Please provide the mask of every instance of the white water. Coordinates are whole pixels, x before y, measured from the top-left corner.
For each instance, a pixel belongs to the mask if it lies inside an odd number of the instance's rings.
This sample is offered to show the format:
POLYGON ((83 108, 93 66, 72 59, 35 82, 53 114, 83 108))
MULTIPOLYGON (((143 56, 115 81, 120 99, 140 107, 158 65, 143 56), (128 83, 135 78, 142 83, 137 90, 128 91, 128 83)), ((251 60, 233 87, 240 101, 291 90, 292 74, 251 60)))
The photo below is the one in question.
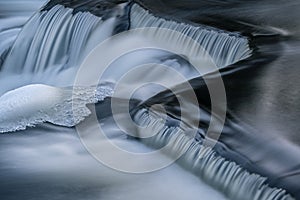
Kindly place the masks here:
POLYGON ((2 67, 0 78, 0 96, 3 95, 0 99, 1 112, 0 121, 0 132, 8 132, 27 129, 25 127, 31 127, 44 122, 50 122, 58 125, 70 127, 74 126, 91 113, 85 106, 86 104, 95 103, 101 100, 106 96, 111 95, 109 88, 95 91, 88 87, 84 88, 75 88, 75 93, 71 88, 60 88, 65 87, 72 86, 78 68, 85 57, 96 45, 100 43, 112 34, 116 19, 112 18, 105 21, 87 12, 83 13, 72 14, 72 9, 66 8, 62 6, 56 6, 49 11, 37 12, 23 28, 13 45, 2 67), (92 98, 93 93, 97 93, 99 99, 92 98), (72 102, 75 98, 75 102, 79 104, 72 107, 72 102), (79 93, 83 96, 75 96, 79 93), (77 113, 75 116, 73 112, 77 113))
MULTIPOLYGON (((190 37, 199 43, 210 55, 218 67, 222 68, 239 61, 248 58, 251 54, 251 50, 249 47, 247 39, 240 36, 240 35, 218 31, 218 30, 209 29, 206 27, 197 27, 190 25, 160 18, 153 15, 136 4, 132 6, 131 15, 131 28, 155 27, 171 29, 177 31, 186 35, 190 37)), ((181 38, 174 38, 173 42, 177 42, 181 41, 181 38)), ((191 46, 190 51, 194 51, 191 46)))
POLYGON ((257 200, 266 199, 268 200, 293 199, 291 196, 287 195, 285 190, 270 187, 265 183, 267 179, 257 174, 252 174, 243 169, 236 163, 228 161, 217 155, 211 147, 207 147, 203 145, 204 141, 196 141, 187 134, 192 130, 171 126, 167 126, 163 124, 164 118, 159 116, 158 113, 153 114, 150 110, 142 109, 136 115, 135 121, 143 126, 147 127, 147 131, 156 133, 154 137, 150 139, 144 139, 145 143, 151 146, 158 146, 165 145, 169 143, 173 143, 169 151, 173 156, 183 151, 185 152, 182 158, 184 163, 195 173, 212 185, 225 193, 230 199, 257 200))
MULTIPOLYGON (((72 103, 73 94, 72 89, 64 86, 72 86, 78 68, 87 54, 99 43, 112 35, 116 22, 116 18, 111 18, 105 21, 89 13, 79 13, 72 15, 72 9, 56 6, 49 11, 40 12, 34 15, 24 27, 15 42, 5 61, 1 71, 0 124, 0 132, 8 132, 25 129, 46 122, 50 122, 57 125, 71 127, 77 124, 91 113, 85 105, 100 101, 114 92, 109 88, 105 87, 96 91, 88 87, 75 88, 75 107, 72 103)), ((209 188, 194 176, 181 169, 176 165, 154 174, 149 174, 133 178, 102 167, 100 171, 89 157, 83 156, 78 153, 76 147, 66 145, 65 143, 52 147, 38 145, 39 152, 32 148, 37 144, 29 142, 25 149, 19 147, 7 153, 13 157, 27 157, 31 162, 24 165, 25 171, 35 170, 40 167, 47 171, 66 174, 67 178, 83 173, 97 183, 102 184, 109 188, 101 197, 105 199, 149 199, 158 198, 165 199, 169 198, 174 199, 220 199, 225 198, 217 192, 209 188), (59 164, 67 161, 71 162, 62 166, 59 164), (95 179, 93 169, 99 174, 95 179), (80 165, 82 169, 75 169, 80 165)), ((183 146, 189 148, 187 163, 193 166, 195 171, 210 184, 219 189, 234 199, 286 199, 283 191, 270 188, 264 184, 264 179, 256 175, 251 175, 234 163, 226 161, 215 154, 211 149, 201 147, 184 136, 185 132, 180 130, 173 134, 174 127, 161 137, 164 131, 158 130, 150 125, 149 129, 156 131, 159 140, 155 140, 151 145, 168 142, 172 137, 178 142, 171 151, 176 151, 183 146), (203 155, 208 155, 203 159, 197 159, 203 155)), ((168 28, 179 31, 188 35, 203 45, 220 68, 222 68, 246 58, 251 55, 247 39, 239 36, 213 30, 170 21, 155 17, 135 4, 131 12, 131 28, 136 28, 152 26, 168 28)), ((162 52, 143 51, 131 54, 111 66, 123 66, 123 71, 126 71, 136 64, 142 64, 145 60, 156 61, 162 61, 190 78, 195 76, 195 71, 186 69, 188 65, 181 66, 178 59, 170 59, 164 54, 165 60, 158 56, 162 52)), ((143 151, 147 148, 136 142, 125 140, 123 136, 116 139, 118 143, 143 151)), ((116 81, 122 71, 118 68, 117 72, 113 69, 108 73, 107 77, 116 81)), ((168 78, 166 74, 159 74, 154 71, 151 75, 160 78, 168 78)), ((18 165, 17 159, 10 158, 8 164, 18 165)), ((90 127, 89 131, 96 132, 95 127, 90 127)), ((32 128, 23 132, 34 132, 32 128)), ((181 38, 170 38, 172 40, 177 41, 181 38)), ((38 138, 35 142, 40 143, 41 142, 38 138)), ((120 157, 121 162, 127 162, 120 157)), ((139 122, 143 122, 144 118, 141 118, 139 122)), ((107 148, 101 151, 108 152, 107 148)), ((53 138, 52 134, 49 140, 53 138)))
POLYGON ((55 6, 49 11, 37 12, 24 27, 14 44, 4 63, 3 68, 4 72, 17 73, 30 73, 34 74, 47 72, 48 73, 59 73, 64 70, 78 67, 87 54, 98 44, 105 39, 112 35, 113 30, 115 23, 115 19, 113 18, 103 21, 99 18, 87 12, 83 13, 72 14, 72 9, 66 8, 62 6, 55 6))
POLYGON ((20 130, 24 130, 29 127, 33 127, 44 122, 49 122, 58 125, 68 127, 72 127, 81 122, 86 117, 91 114, 90 110, 86 107, 87 104, 96 103, 105 99, 104 98, 112 95, 112 89, 107 86, 101 86, 95 89, 86 87, 78 88, 58 88, 39 84, 34 85, 28 85, 8 92, 0 97, 0 101, 1 105, 0 110, 0 133, 11 132, 20 130))
POLYGON ((23 5, 20 4, 20 1, 16 0, 1 0, 0 3, 0 67, 4 59, 5 55, 9 50, 23 26, 26 22, 32 15, 36 11, 42 6, 45 0, 23 0, 23 5))

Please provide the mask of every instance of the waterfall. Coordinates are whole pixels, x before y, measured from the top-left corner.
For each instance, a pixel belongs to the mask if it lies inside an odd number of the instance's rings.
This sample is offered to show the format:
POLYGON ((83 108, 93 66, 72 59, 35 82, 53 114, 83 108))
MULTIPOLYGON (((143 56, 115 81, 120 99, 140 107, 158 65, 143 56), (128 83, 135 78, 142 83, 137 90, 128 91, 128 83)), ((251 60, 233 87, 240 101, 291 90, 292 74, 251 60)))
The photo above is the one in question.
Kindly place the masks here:
POLYGON ((104 21, 99 17, 93 15, 87 12, 79 12, 74 15, 72 13, 73 9, 63 7, 58 5, 47 11, 42 11, 34 15, 22 30, 14 44, 3 66, 3 70, 13 73, 30 73, 35 74, 44 72, 47 70, 53 72, 60 72, 63 70, 71 68, 78 67, 87 54, 98 44, 105 39, 112 35, 113 29, 114 29, 115 19, 111 18, 104 21))
POLYGON ((293 199, 290 195, 286 194, 286 191, 282 189, 273 188, 266 184, 266 178, 260 176, 260 175, 247 172, 247 171, 234 162, 226 160, 220 156, 210 147, 203 146, 203 141, 197 141, 194 137, 190 137, 188 133, 190 130, 174 126, 168 126, 162 123, 165 119, 161 117, 160 118, 158 113, 142 108, 134 116, 136 123, 144 127, 143 131, 152 132, 153 138, 141 139, 145 144, 155 147, 165 146, 166 144, 171 143, 169 151, 170 155, 183 154, 180 161, 196 174, 205 180, 211 185, 217 188, 226 194, 230 199, 257 200, 282 200, 293 199))
MULTIPOLYGON (((177 31, 186 35, 190 37, 200 44, 210 55, 218 67, 222 68, 247 58, 251 55, 251 50, 249 47, 248 40, 244 37, 237 34, 229 33, 223 31, 210 28, 202 26, 194 26, 190 24, 181 23, 174 21, 154 16, 148 11, 144 9, 140 6, 136 4, 134 4, 131 9, 131 29, 138 28, 150 27, 154 27, 165 28, 177 31)), ((180 41, 180 38, 174 38, 174 41, 180 41)), ((194 50, 191 47, 190 51, 194 50)))
POLYGON ((45 0, 27 0, 24 5, 20 5, 20 1, 12 0, 2 0, 0 3, 0 68, 3 63, 7 53, 10 49, 26 21, 31 17, 33 13, 39 9, 44 1, 45 0))
MULTIPOLYGON (((86 57, 98 44, 124 29, 115 13, 108 18, 94 15, 89 12, 78 11, 61 5, 56 5, 46 10, 42 10, 31 17, 21 31, 17 29, 10 32, 0 32, 0 38, 8 38, 8 35, 14 35, 5 42, 0 43, 0 48, 8 52, 3 63, 1 68, 0 89, 0 133, 12 132, 25 129, 46 122, 67 127, 72 127, 83 121, 91 112, 87 107, 88 104, 95 104, 113 95, 113 88, 106 85, 99 85, 95 91, 93 87, 72 87, 78 69, 86 57), (13 80, 11 84, 7 79, 13 80), (18 37, 14 39, 18 32, 18 37)), ((266 179, 257 174, 251 174, 237 164, 221 157, 211 148, 203 145, 205 139, 198 141, 188 135, 189 130, 169 125, 162 124, 163 118, 142 107, 133 117, 136 123, 146 126, 147 130, 156 136, 149 139, 141 139, 142 142, 153 147, 161 146, 170 142, 174 144, 170 150, 170 154, 175 154, 179 152, 185 152, 180 160, 183 164, 211 185, 220 190, 232 199, 255 200, 275 200, 293 199, 282 189, 272 188, 266 183, 266 179)), ((154 15, 137 4, 132 3, 129 15, 130 29, 140 29, 148 27, 163 28, 177 31, 199 43, 206 51, 219 69, 226 67, 248 58, 252 55, 248 39, 240 34, 227 32, 208 27, 169 20, 154 15)), ((122 65, 123 69, 115 68, 108 70, 109 77, 121 77, 122 72, 130 70, 136 63, 155 60, 175 68, 179 66, 177 71, 182 70, 187 75, 188 79, 195 78, 193 70, 188 69, 189 63, 182 65, 176 60, 164 55, 168 59, 162 59, 162 52, 156 52, 151 55, 151 51, 131 52, 126 59, 120 61, 111 66, 122 65)), ((202 51, 194 46, 190 46, 185 40, 174 35, 164 35, 159 31, 154 33, 166 39, 182 44, 185 48, 187 60, 203 56, 202 51)), ((168 73, 163 74, 153 70, 146 75, 159 79, 170 78, 168 73)), ((148 99, 153 93, 145 95, 148 99)), ((0 52, 1 56, 5 52, 0 52)), ((175 82, 174 86, 179 83, 175 82)))

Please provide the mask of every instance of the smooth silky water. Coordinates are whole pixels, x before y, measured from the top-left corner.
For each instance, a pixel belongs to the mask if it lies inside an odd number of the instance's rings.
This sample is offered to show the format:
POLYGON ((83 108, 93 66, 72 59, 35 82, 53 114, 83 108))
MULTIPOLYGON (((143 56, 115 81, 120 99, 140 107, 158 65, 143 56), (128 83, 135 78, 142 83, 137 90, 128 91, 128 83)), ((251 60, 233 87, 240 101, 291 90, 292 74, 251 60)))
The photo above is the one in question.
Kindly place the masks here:
MULTIPOLYGON (((251 46, 249 39, 237 32, 230 32, 235 29, 228 25, 229 32, 202 25, 179 22, 171 16, 176 9, 166 5, 167 20, 160 15, 155 16, 137 4, 117 3, 110 3, 99 1, 85 3, 64 1, 58 3, 66 6, 57 5, 56 1, 50 1, 45 8, 33 15, 22 29, 25 18, 21 20, 12 19, 19 28, 9 35, 9 42, 1 44, 0 100, 1 106, 0 131, 5 134, 0 135, 1 179, 1 195, 5 199, 137 199, 270 199, 287 199, 291 198, 283 189, 297 196, 297 185, 293 170, 290 175, 294 178, 287 181, 269 182, 275 178, 274 173, 279 172, 286 176, 283 172, 290 167, 297 166, 298 161, 297 156, 285 157, 289 164, 285 165, 278 165, 278 157, 274 156, 268 160, 258 163, 259 157, 267 154, 270 150, 280 151, 283 157, 288 154, 300 150, 287 142, 278 149, 274 144, 273 138, 264 150, 261 144, 251 136, 251 128, 235 121, 247 118, 242 111, 246 109, 241 104, 233 91, 234 86, 230 85, 230 80, 236 81, 235 72, 240 69, 258 64, 269 63, 279 54, 270 50, 269 43, 264 43, 257 39, 257 46, 269 56, 264 60, 252 52, 257 48, 251 46), (71 88, 74 82, 78 68, 92 49, 109 37, 124 30, 144 27, 152 27, 167 28, 181 32, 189 36, 201 44, 214 61, 224 77, 226 86, 229 90, 229 107, 233 121, 229 120, 225 124, 224 135, 214 150, 202 146, 203 138, 190 138, 185 136, 186 130, 177 130, 174 122, 161 130, 156 127, 160 114, 153 118, 148 110, 152 104, 164 103, 176 123, 177 108, 167 104, 174 102, 172 94, 164 92, 162 88, 148 87, 137 96, 139 106, 135 105, 133 119, 138 123, 146 125, 151 132, 157 133, 157 137, 147 140, 136 140, 127 136, 115 126, 112 120, 108 102, 102 100, 113 95, 113 87, 123 73, 137 65, 149 63, 161 63, 183 74, 193 85, 200 101, 206 93, 202 91, 203 85, 193 67, 180 56, 158 50, 142 50, 130 53, 117 60, 105 74, 105 80, 98 85, 71 88), (84 120, 89 120, 90 111, 87 106, 97 102, 96 110, 99 120, 113 142, 126 150, 134 152, 148 152, 173 139, 177 141, 171 151, 178 151, 184 145, 188 150, 178 162, 160 171, 138 175, 122 173, 111 169, 96 161, 81 144, 74 126, 84 120), (72 100, 75 90, 75 116, 72 100), (245 64, 239 64, 239 60, 248 60, 245 64), (256 147, 263 151, 253 153, 256 147), (229 137, 237 133, 240 137, 229 137), (122 65, 122 69, 114 70, 122 65)), ((241 22, 243 28, 262 37, 291 33, 269 25, 262 30, 241 22)), ((205 132, 210 115, 206 108, 206 102, 200 102, 202 122, 198 132, 205 132)), ((194 21, 191 16, 196 10, 189 14, 179 9, 177 17, 194 21)), ((162 12, 155 3, 139 2, 154 11, 162 12)), ((154 69, 148 77, 168 78, 168 74, 162 74, 154 69)), ((225 27, 204 17, 201 22, 221 28, 225 27)), ((116 159, 109 149, 101 149, 101 141, 97 141, 100 150, 116 159)), ((269 127, 271 120, 267 120, 267 126, 256 123, 260 129, 269 127)), ((93 124, 85 131, 96 132, 96 128, 93 124)), ((1 37, 8 38, 5 31, 1 31, 1 37)), ((228 12, 227 18, 235 17, 232 13, 228 12)), ((293 48, 285 47, 290 49, 289 55, 294 53, 293 48)), ((167 155, 159 155, 157 159, 162 159, 167 155)), ((197 55, 197 49, 189 49, 197 55)), ((166 37, 158 32, 157 37, 166 37)), ((182 38, 171 38, 178 42, 182 38)), ((127 161, 117 157, 121 163, 127 161)), ((240 13, 245 9, 242 4, 240 13)), ((181 84, 174 82, 174 87, 181 84)), ((210 7, 204 3, 203 8, 210 7)), ((3 10, 9 10, 7 5, 3 10)), ((193 5, 186 2, 186 6, 193 5)), ((206 15, 205 11, 199 15, 206 15)), ((267 102, 269 98, 265 96, 267 102)))

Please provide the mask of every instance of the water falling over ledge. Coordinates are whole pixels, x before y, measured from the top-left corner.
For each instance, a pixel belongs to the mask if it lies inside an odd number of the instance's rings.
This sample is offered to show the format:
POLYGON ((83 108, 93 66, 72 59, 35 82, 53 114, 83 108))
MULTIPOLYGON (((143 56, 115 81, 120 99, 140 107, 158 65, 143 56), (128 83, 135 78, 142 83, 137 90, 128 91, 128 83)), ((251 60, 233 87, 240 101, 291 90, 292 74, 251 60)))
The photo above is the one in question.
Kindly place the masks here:
MULTIPOLYGON (((248 39, 238 34, 235 34, 203 26, 199 26, 197 27, 189 24, 181 23, 157 17, 153 15, 148 11, 144 9, 140 6, 138 4, 134 4, 131 9, 130 15, 130 19, 131 29, 138 28, 153 27, 170 29, 182 33, 187 36, 193 39, 197 42, 207 51, 214 61, 219 68, 223 68, 227 66, 250 57, 252 52, 250 48, 248 39)), ((177 38, 173 41, 177 41, 181 39, 177 38)), ((194 49, 190 49, 191 51, 194 49)))
POLYGON ((109 19, 104 22, 100 17, 97 17, 87 12, 81 12, 74 15, 72 13, 72 9, 57 5, 48 11, 43 11, 35 14, 25 26, 18 37, 13 46, 4 63, 3 70, 13 73, 30 73, 34 74, 41 73, 47 70, 59 72, 60 71, 71 68, 78 67, 84 58, 95 46, 108 37, 112 35, 115 21, 114 18, 109 19), (18 56, 18 60, 14 59, 18 56))
MULTIPOLYGON (((285 190, 271 187, 266 183, 267 178, 266 178, 254 173, 250 173, 234 162, 226 160, 220 156, 209 146, 203 145, 206 138, 200 140, 196 140, 187 133, 192 131, 174 126, 169 126, 164 124, 165 119, 160 117, 160 113, 155 113, 149 109, 143 108, 136 112, 134 119, 138 124, 144 127, 147 132, 155 133, 154 137, 140 140, 150 146, 158 148, 169 143, 173 144, 168 151, 169 155, 184 154, 180 159, 181 164, 191 170, 209 184, 225 193, 230 199, 257 200, 291 200, 293 199, 285 190)), ((139 133, 142 135, 145 133, 139 133)))
MULTIPOLYGON (((39 13, 28 23, 14 45, 10 58, 6 61, 5 68, 12 73, 20 73, 24 72, 32 74, 34 77, 38 73, 47 71, 43 78, 47 77, 49 71, 55 70, 58 77, 61 70, 79 66, 83 58, 82 51, 89 52, 94 46, 98 44, 104 39, 112 35, 117 23, 112 19, 108 20, 106 27, 101 26, 106 23, 101 17, 97 17, 86 12, 80 12, 74 13, 72 9, 60 6, 56 6, 47 11, 43 11, 39 13), (18 49, 24 41, 23 39, 28 37, 29 31, 32 39, 24 49, 18 49), (99 33, 103 34, 103 31, 107 31, 104 37, 99 39, 99 33), (89 35, 94 35, 96 40, 89 40, 89 35), (37 59, 36 54, 37 48, 39 51, 37 59), (25 56, 24 51, 30 52, 25 56), (54 38, 58 39, 53 43, 54 38), (33 26, 36 30, 32 31, 33 26), (14 59, 18 56, 19 60, 14 59)), ((152 118, 148 125, 151 130, 158 133, 158 138, 152 144, 154 146, 168 141, 171 139, 178 140, 178 146, 185 146, 190 154, 186 155, 186 162, 193 163, 195 173, 200 173, 203 178, 212 185, 220 189, 230 197, 234 199, 289 199, 284 190, 271 188, 265 184, 265 179, 257 175, 250 174, 234 163, 227 161, 219 156, 210 148, 203 147, 191 138, 185 138, 184 130, 178 130, 174 128, 163 130, 156 130, 155 121, 158 118, 152 118), (198 160, 195 158, 205 155, 203 159, 198 160), (162 136, 163 132, 169 132, 162 136), (197 160, 195 163, 193 159, 197 160)), ((130 29, 148 27, 154 27, 167 28, 181 32, 191 37, 201 44, 209 53, 216 63, 219 68, 223 68, 247 58, 252 55, 249 46, 247 38, 243 37, 238 34, 227 33, 220 30, 180 23, 156 17, 138 5, 133 3, 130 15, 130 29)), ((176 145, 172 151, 177 151, 176 145)), ((45 80, 48 84, 51 80, 45 80)), ((59 120, 54 124, 59 124, 59 120)), ((52 80, 52 84, 56 82, 52 80)), ((76 125, 77 122, 71 125, 76 125)))

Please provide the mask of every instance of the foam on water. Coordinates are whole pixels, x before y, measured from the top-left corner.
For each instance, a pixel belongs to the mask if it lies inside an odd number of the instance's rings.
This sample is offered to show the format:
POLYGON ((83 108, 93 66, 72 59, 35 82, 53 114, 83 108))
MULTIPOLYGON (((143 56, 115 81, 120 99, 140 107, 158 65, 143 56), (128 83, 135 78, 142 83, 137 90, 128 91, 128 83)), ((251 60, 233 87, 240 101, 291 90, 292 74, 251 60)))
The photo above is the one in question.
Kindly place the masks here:
POLYGON ((8 92, 0 97, 0 133, 22 130, 45 122, 49 122, 57 125, 69 127, 75 126, 91 113, 89 109, 85 106, 88 104, 95 103, 102 100, 106 97, 112 95, 112 89, 107 86, 100 86, 96 88, 79 87, 75 88, 60 88, 39 84, 35 85, 28 85, 8 92))
MULTIPOLYGON (((107 85, 79 87, 62 87, 62 85, 72 85, 78 68, 87 54, 97 45, 114 34, 114 30, 118 23, 115 17, 103 19, 87 12, 79 12, 73 13, 73 9, 57 5, 48 10, 44 10, 34 15, 22 30, 8 53, 0 75, 7 78, 0 81, 6 85, 12 77, 19 74, 28 76, 28 80, 20 80, 7 86, 1 87, 0 94, 4 94, 0 98, 0 133, 22 130, 46 122, 61 126, 72 127, 84 120, 91 112, 86 105, 99 102, 113 93, 112 87, 107 85), (36 81, 43 84, 30 84, 36 81)), ((218 155, 210 148, 201 146, 201 142, 197 142, 186 135, 187 130, 183 130, 176 127, 168 127, 160 123, 160 116, 151 117, 142 110, 134 118, 139 123, 148 126, 149 131, 157 134, 152 140, 141 140, 153 146, 164 144, 173 141, 174 145, 169 152, 188 150, 183 159, 191 169, 210 184, 219 189, 233 199, 259 199, 291 199, 283 190, 269 187, 265 182, 265 178, 255 174, 250 174, 235 163, 226 160, 218 155)), ((209 28, 167 20, 155 16, 136 4, 133 4, 130 14, 130 21, 131 29, 147 27, 153 27, 166 28, 177 31, 192 38, 201 44, 210 55, 220 69, 251 56, 248 39, 237 34, 229 33, 209 28)), ((187 79, 194 77, 194 71, 187 68, 189 64, 180 65, 180 59, 175 59, 168 55, 164 55, 166 59, 154 58, 162 52, 140 51, 140 55, 135 52, 117 61, 113 66, 125 66, 126 72, 136 64, 141 64, 146 60, 150 61, 157 60, 174 68, 186 75, 187 79)), ((201 57, 200 51, 186 44, 187 59, 192 59, 189 55, 201 57)), ((124 70, 112 68, 108 77, 116 81, 124 70)), ((166 38, 183 44, 187 42, 173 35, 160 35, 162 39, 166 38)), ((159 78, 171 78, 166 74, 158 74, 154 69, 151 76, 159 78)), ((10 35, 15 35, 19 30, 1 33, 0 37, 6 38, 10 35)), ((2 45, 6 48, 15 40, 13 38, 2 45)), ((181 169, 170 172, 171 176, 180 172, 186 177, 181 169)), ((156 92, 151 91, 149 96, 143 94, 143 98, 148 98, 156 92)), ((134 192, 140 192, 135 183, 134 192)), ((160 176, 155 183, 161 184, 160 176)), ((22 19, 14 23, 23 23, 22 19)), ((133 144, 126 141, 127 146, 133 144)), ((192 187, 191 179, 187 178, 192 187)), ((156 34, 160 34, 159 30, 156 34)), ((93 127, 89 127, 93 131, 93 127)))

